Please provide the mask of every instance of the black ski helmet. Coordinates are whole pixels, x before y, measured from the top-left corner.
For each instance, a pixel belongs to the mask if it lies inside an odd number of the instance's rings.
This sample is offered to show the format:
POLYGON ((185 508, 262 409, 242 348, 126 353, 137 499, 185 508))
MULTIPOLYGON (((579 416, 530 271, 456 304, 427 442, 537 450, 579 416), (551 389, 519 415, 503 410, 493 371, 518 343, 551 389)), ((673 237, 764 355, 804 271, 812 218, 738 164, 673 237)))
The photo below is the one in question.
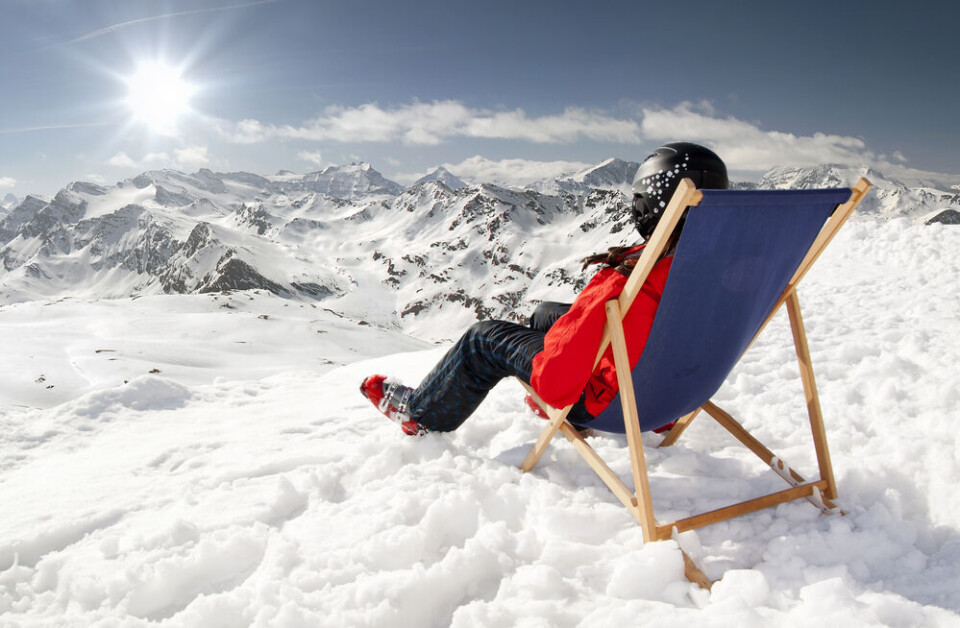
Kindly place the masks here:
POLYGON ((728 189, 729 183, 725 164, 714 152, 702 146, 687 142, 672 142, 659 147, 640 164, 633 183, 634 196, 632 210, 635 225, 644 240, 652 234, 677 186, 683 178, 690 178, 698 189, 728 189))

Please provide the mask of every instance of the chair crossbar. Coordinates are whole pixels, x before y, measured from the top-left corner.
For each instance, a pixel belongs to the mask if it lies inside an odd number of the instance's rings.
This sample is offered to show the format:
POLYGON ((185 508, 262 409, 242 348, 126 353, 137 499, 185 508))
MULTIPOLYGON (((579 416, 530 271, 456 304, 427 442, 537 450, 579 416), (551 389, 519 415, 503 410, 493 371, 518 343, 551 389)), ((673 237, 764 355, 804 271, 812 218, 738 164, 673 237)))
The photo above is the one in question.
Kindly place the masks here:
POLYGON ((731 519, 784 503, 807 497, 813 496, 817 490, 823 491, 827 484, 821 480, 802 484, 778 492, 772 493, 749 500, 658 526, 657 531, 657 540, 670 539, 673 531, 684 532, 731 519))

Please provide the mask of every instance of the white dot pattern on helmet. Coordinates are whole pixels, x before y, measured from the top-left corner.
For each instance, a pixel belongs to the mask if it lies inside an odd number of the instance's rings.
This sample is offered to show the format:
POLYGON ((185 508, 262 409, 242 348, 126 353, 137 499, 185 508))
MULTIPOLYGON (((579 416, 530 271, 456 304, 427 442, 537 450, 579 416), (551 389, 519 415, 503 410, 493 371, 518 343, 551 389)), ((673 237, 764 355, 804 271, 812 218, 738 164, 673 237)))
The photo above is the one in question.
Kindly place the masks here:
POLYGON ((672 170, 665 171, 661 169, 655 174, 640 180, 641 185, 645 186, 647 194, 658 199, 660 208, 666 207, 666 199, 662 198, 664 192, 667 188, 672 187, 671 179, 677 177, 682 170, 686 170, 690 158, 690 154, 685 154, 683 160, 683 164, 675 164, 672 170))

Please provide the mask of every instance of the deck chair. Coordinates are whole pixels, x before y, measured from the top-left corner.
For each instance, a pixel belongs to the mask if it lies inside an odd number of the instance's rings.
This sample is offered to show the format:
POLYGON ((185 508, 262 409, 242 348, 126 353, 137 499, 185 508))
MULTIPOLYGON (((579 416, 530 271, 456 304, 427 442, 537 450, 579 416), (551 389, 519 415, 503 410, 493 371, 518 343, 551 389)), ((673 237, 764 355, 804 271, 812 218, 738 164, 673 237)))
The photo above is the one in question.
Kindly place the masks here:
MULTIPOLYGON (((626 434, 634 489, 630 489, 565 418, 570 408, 556 409, 543 402, 527 384, 523 385, 551 418, 520 468, 531 471, 558 430, 569 440, 642 526, 644 542, 671 538, 674 533, 694 529, 797 499, 806 498, 825 511, 835 510, 836 489, 796 286, 872 186, 863 178, 852 188, 784 191, 697 190, 690 180, 681 181, 619 298, 606 302, 607 324, 595 363, 612 343, 620 394, 589 426, 600 430, 626 434), (771 467, 790 485, 787 489, 705 513, 666 523, 657 522, 653 510, 640 432, 675 423, 661 444, 671 445, 702 409, 771 467), (819 469, 819 480, 808 481, 753 437, 740 423, 710 400, 737 362, 783 304, 788 311, 819 469), (685 220, 658 310, 639 363, 630 370, 622 321, 652 268, 667 246, 688 205, 685 220)), ((685 553, 688 578, 706 588, 711 584, 685 553)))

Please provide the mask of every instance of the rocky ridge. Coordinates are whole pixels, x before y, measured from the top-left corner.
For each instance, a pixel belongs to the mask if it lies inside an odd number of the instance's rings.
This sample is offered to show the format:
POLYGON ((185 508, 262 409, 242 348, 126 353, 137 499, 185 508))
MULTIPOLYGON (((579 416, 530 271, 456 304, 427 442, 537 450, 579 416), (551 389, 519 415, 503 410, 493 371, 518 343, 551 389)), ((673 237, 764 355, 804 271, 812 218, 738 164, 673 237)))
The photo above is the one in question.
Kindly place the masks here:
MULTIPOLYGON (((49 200, 30 195, 0 215, 0 304, 45 298, 79 297, 114 298, 163 293, 202 293, 229 290, 263 290, 289 298, 322 301, 327 308, 376 324, 400 327, 429 336, 443 334, 479 318, 524 319, 538 299, 570 299, 589 277, 580 271, 578 260, 587 254, 637 240, 629 219, 628 193, 636 163, 610 160, 576 175, 518 190, 486 184, 470 185, 441 169, 404 190, 368 165, 333 166, 309 175, 196 172, 151 171, 109 187, 77 181, 49 200)), ((875 182, 875 193, 864 202, 861 216, 950 222, 960 217, 958 191, 908 186, 877 173, 830 165, 817 168, 779 168, 768 172, 758 184, 737 187, 796 188, 847 185, 863 174, 875 182)))

